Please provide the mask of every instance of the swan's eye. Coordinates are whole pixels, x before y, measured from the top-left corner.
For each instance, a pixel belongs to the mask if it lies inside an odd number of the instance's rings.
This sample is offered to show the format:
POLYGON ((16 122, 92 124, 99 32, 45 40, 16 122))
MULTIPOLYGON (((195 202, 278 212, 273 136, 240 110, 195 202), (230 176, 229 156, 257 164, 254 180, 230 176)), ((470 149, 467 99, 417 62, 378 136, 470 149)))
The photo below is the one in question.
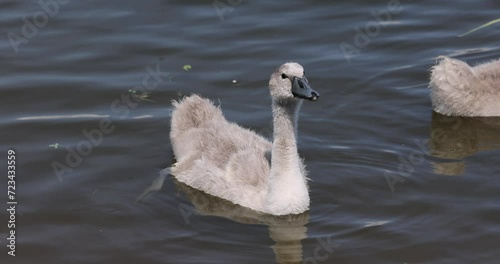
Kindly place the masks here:
POLYGON ((281 76, 283 80, 284 79, 288 78, 288 76, 287 75, 283 73, 281 76))

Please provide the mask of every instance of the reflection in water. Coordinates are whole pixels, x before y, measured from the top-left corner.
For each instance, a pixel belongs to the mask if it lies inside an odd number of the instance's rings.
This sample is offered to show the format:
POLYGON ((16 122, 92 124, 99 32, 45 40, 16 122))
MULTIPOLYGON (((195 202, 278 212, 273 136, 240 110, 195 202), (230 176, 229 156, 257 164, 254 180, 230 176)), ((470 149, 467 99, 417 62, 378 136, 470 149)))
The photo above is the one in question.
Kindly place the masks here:
POLYGON ((258 212, 245 207, 240 206, 228 201, 202 192, 176 180, 172 176, 172 179, 178 189, 183 191, 196 208, 197 212, 204 215, 224 217, 243 224, 264 224, 269 226, 269 235, 276 243, 273 247, 277 263, 302 263, 302 247, 301 240, 307 237, 305 225, 308 223, 309 215, 308 211, 298 215, 279 216, 275 216, 258 212))
POLYGON ((434 172, 438 174, 449 175, 462 175, 465 169, 465 164, 462 159, 477 152, 500 149, 500 117, 465 117, 445 116, 433 111, 431 130, 431 138, 429 142, 430 154, 435 157, 453 161, 433 162, 434 172))
MULTIPOLYGON (((277 263, 302 263, 302 247, 301 240, 307 237, 307 229, 306 225, 309 219, 309 211, 296 215, 276 216, 258 212, 245 207, 240 206, 228 201, 205 193, 176 180, 173 176, 171 178, 178 190, 181 190, 192 203, 195 209, 183 204, 179 204, 179 209, 185 220, 189 223, 189 216, 194 213, 193 210, 202 215, 223 217, 239 223, 248 224, 263 224, 269 226, 269 235, 276 243, 272 246, 276 259, 277 263)), ((144 199, 148 195, 160 190, 170 170, 171 169, 167 168, 161 172, 159 177, 155 180, 151 186, 145 190, 138 199, 139 201, 144 199)))

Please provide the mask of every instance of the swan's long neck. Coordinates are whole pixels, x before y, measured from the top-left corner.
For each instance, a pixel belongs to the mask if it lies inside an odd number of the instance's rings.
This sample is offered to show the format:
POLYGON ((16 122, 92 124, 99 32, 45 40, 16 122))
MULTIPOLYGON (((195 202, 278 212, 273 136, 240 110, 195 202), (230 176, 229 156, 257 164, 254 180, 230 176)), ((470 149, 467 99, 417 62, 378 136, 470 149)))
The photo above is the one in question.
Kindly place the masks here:
POLYGON ((298 113, 302 104, 302 100, 291 100, 289 101, 273 101, 273 142, 271 166, 280 169, 280 171, 288 171, 301 163, 297 151, 297 133, 298 113))
POLYGON ((309 199, 305 176, 302 172, 302 162, 298 154, 297 147, 297 130, 298 114, 303 100, 293 100, 281 101, 273 100, 273 120, 274 130, 271 161, 271 168, 269 182, 268 205, 269 211, 274 214, 289 214, 300 213, 308 209, 309 203, 309 199))

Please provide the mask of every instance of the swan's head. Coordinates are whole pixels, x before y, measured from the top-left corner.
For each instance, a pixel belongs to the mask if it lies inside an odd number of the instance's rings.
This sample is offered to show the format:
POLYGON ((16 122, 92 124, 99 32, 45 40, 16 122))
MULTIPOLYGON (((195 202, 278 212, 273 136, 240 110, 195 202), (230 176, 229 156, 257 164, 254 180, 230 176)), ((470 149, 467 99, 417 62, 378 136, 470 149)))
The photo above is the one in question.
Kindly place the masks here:
POLYGON ((307 99, 312 101, 316 101, 319 97, 319 93, 315 91, 311 88, 305 75, 303 67, 299 64, 294 62, 289 62, 282 65, 275 70, 271 76, 269 84, 270 92, 273 99, 278 100, 303 99, 307 99))

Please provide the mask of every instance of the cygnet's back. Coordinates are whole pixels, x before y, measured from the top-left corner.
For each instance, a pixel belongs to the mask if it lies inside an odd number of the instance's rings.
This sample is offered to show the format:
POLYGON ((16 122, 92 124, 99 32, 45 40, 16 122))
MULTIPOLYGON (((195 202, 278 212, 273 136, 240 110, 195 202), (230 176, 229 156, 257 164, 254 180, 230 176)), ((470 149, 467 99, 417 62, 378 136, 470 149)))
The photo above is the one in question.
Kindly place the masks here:
POLYGON ((497 60, 471 67, 465 62, 443 56, 438 57, 438 64, 432 68, 430 85, 431 91, 431 98, 433 105, 435 111, 444 115, 461 116, 500 116, 500 60, 497 60))

